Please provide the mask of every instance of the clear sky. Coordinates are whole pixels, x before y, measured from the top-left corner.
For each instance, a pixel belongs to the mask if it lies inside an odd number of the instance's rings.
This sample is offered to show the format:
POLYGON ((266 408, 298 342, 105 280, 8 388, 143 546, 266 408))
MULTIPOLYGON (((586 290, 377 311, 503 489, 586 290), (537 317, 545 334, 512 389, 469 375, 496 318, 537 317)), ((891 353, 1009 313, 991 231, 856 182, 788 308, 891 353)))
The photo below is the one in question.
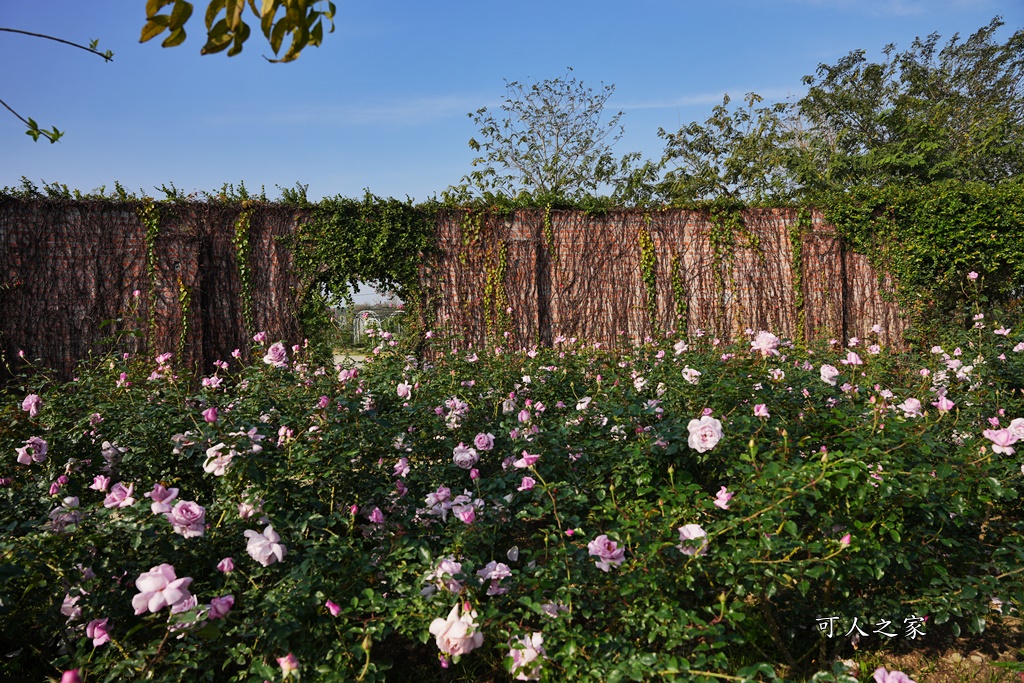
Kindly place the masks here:
POLYGON ((405 0, 337 1, 336 29, 319 48, 307 48, 295 63, 271 65, 262 56, 271 54, 254 20, 252 36, 240 56, 203 55, 205 0, 197 0, 184 45, 170 49, 137 41, 145 19, 145 0, 60 0, 48 3, 1 0, 0 26, 45 33, 82 43, 95 39, 115 53, 111 64, 77 49, 29 37, 0 32, 0 55, 6 75, 0 82, 0 97, 22 115, 67 132, 59 143, 32 142, 19 121, 0 108, 0 186, 14 186, 25 176, 36 183, 55 182, 86 191, 119 181, 129 189, 162 197, 154 188, 168 182, 185 191, 211 191, 238 181, 276 198, 279 186, 308 185, 310 199, 336 195, 360 196, 365 188, 379 195, 424 200, 461 180, 474 156, 466 143, 476 132, 467 112, 501 103, 505 79, 534 81, 560 76, 571 66, 576 77, 591 85, 615 84, 609 108, 622 111, 626 133, 615 152, 640 151, 646 158, 659 159, 664 146, 656 131, 706 119, 726 92, 737 102, 751 90, 770 100, 802 95, 801 77, 861 47, 876 61, 887 43, 908 48, 915 36, 970 34, 1000 14, 1005 19, 1000 41, 1024 25, 1022 0, 592 0, 440 1, 405 0))

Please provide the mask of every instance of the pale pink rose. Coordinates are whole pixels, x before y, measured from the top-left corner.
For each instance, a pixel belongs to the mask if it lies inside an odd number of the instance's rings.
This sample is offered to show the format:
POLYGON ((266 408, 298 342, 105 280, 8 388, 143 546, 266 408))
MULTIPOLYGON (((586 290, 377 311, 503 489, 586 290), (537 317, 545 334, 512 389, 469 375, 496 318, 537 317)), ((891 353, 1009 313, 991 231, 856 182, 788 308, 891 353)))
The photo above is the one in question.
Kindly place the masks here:
POLYGON ((24 446, 16 449, 17 457, 16 459, 19 464, 27 465, 44 462, 47 458, 48 449, 48 445, 46 441, 39 437, 33 436, 26 441, 24 446))
POLYGON ((760 352, 763 357, 771 355, 779 355, 777 349, 780 343, 779 338, 770 332, 764 331, 760 331, 751 343, 751 352, 760 352))
POLYGON ((463 469, 470 469, 478 462, 479 458, 477 451, 473 448, 465 446, 461 441, 458 446, 453 449, 453 460, 456 465, 463 469))
POLYGON ((154 485, 153 490, 144 494, 144 497, 152 498, 151 510, 153 514, 165 514, 170 512, 172 508, 169 502, 176 498, 179 492, 179 488, 172 488, 168 489, 158 483, 154 485))
POLYGON ((483 642, 483 635, 477 631, 477 626, 475 619, 478 614, 474 611, 467 611, 460 614, 461 605, 457 602, 446 619, 435 618, 429 626, 429 633, 435 636, 435 643, 442 654, 453 656, 461 656, 481 646, 483 642))
POLYGON ((714 505, 722 509, 728 509, 728 502, 734 497, 733 493, 727 491, 727 487, 722 486, 716 496, 714 503, 714 505))
POLYGON ((757 417, 769 418, 770 414, 765 404, 756 404, 754 407, 754 415, 757 417))
POLYGON ((217 569, 223 573, 231 573, 234 569, 234 565, 233 558, 227 557, 220 561, 217 565, 217 569))
POLYGON ((213 598, 209 607, 208 618, 212 620, 225 618, 234 606, 234 599, 232 595, 225 595, 227 596, 213 598))
POLYGON ((624 554, 626 549, 618 547, 616 542, 610 539, 604 533, 588 543, 589 555, 597 557, 596 566, 604 572, 609 572, 612 565, 618 566, 625 561, 624 554))
POLYGON ((545 659, 546 651, 543 645, 543 635, 539 632, 534 632, 529 635, 520 636, 510 643, 511 648, 510 653, 513 660, 511 671, 515 680, 530 681, 539 680, 541 668, 540 660, 545 659))
POLYGON ((63 672, 59 683, 83 683, 83 679, 82 679, 78 669, 71 669, 63 672))
POLYGON ((462 588, 462 582, 453 578, 453 577, 461 573, 462 569, 461 563, 457 562, 452 558, 445 558, 440 561, 433 574, 436 584, 452 593, 459 593, 462 588))
POLYGON ((863 364, 862 360, 858 354, 852 351, 849 351, 845 359, 841 360, 841 364, 858 366, 863 364))
POLYGON ((677 548, 684 554, 692 556, 697 554, 704 555, 707 553, 707 548, 706 533, 700 525, 694 524, 688 524, 678 528, 681 543, 677 548), (699 539, 703 539, 699 548, 685 542, 699 539))
POLYGON ((91 620, 86 627, 86 636, 93 640, 93 647, 99 647, 111 640, 108 630, 108 624, 109 618, 91 620))
POLYGON ((29 417, 33 418, 37 416, 43 404, 43 403, 39 395, 35 394, 28 394, 22 402, 22 410, 29 413, 29 417))
POLYGON ((287 356, 287 352, 284 343, 277 342, 268 348, 267 354, 263 358, 264 363, 278 368, 287 366, 288 361, 287 356))
POLYGON ((693 419, 688 424, 689 437, 687 445, 701 453, 713 449, 723 436, 722 424, 719 420, 708 415, 702 415, 700 419, 693 419))
POLYGON ((513 466, 521 469, 530 467, 539 459, 540 455, 538 454, 529 454, 525 449, 522 453, 522 457, 513 462, 513 466))
POLYGON ((518 414, 518 421, 521 423, 528 423, 531 419, 531 414, 529 410, 523 409, 518 414))
POLYGON ((937 402, 933 402, 932 405, 936 407, 940 413, 947 413, 951 411, 956 404, 945 396, 941 396, 937 402))
POLYGON ((478 450, 485 451, 492 450, 494 445, 494 438, 493 434, 487 433, 478 433, 474 439, 474 444, 478 450))
POLYGON ((466 524, 471 524, 475 522, 476 518, 476 509, 471 505, 455 505, 452 509, 458 519, 466 524))
MULTIPOLYGON (((880 667, 873 673, 873 679, 875 683, 916 683, 904 673, 900 671, 889 671, 884 667, 880 667)), ((976 279, 977 273, 972 273, 975 277, 970 279, 976 279)))
POLYGON ((148 611, 154 614, 166 606, 173 607, 191 597, 187 588, 193 579, 189 577, 177 578, 173 566, 169 564, 162 564, 140 575, 136 582, 136 586, 140 592, 133 597, 132 604, 136 615, 140 615, 148 611))
POLYGON ((284 657, 276 658, 282 670, 283 678, 287 679, 294 676, 299 677, 296 673, 300 667, 298 659, 291 653, 290 653, 284 657))
POLYGON ((373 511, 368 515, 369 521, 374 524, 383 524, 385 520, 384 516, 379 507, 374 507, 373 511))
MULTIPOLYGON (((980 275, 976 271, 972 271, 967 274, 968 279, 972 281, 976 281, 980 275)), ((885 683, 893 683, 889 681, 885 681, 885 683)), ((877 677, 877 671, 876 673, 876 679, 877 677)), ((881 681, 878 683, 882 683, 881 681)))
POLYGON ((253 336, 253 341, 259 343, 263 343, 266 341, 267 335, 266 331, 262 331, 257 333, 257 334, 253 336))
POLYGON ((845 547, 850 545, 852 540, 851 534, 847 533, 847 534, 843 536, 840 540, 841 546, 845 547))
POLYGON ((205 508, 192 501, 179 501, 173 507, 166 517, 171 524, 175 532, 187 538, 203 536, 205 529, 205 508))
POLYGON ((523 476, 521 484, 519 488, 518 486, 518 491, 524 491, 531 490, 535 486, 536 482, 533 478, 528 476, 523 476))
POLYGON ((991 430, 983 430, 983 436, 993 442, 992 450, 996 453, 1011 455, 1015 453, 1015 449, 1010 446, 1017 441, 1018 437, 1011 430, 1007 429, 991 430))
POLYGON ((95 475, 93 482, 88 488, 99 491, 106 491, 108 488, 111 481, 109 477, 102 475, 95 475))
POLYGON ((104 501, 104 507, 109 508, 122 508, 132 506, 136 501, 132 495, 134 490, 134 485, 132 482, 126 487, 122 481, 113 486, 104 501))
POLYGON ((491 581, 487 591, 487 595, 499 595, 507 593, 508 589, 500 586, 500 581, 505 578, 511 577, 511 570, 507 565, 492 560, 483 568, 476 572, 480 578, 480 582, 491 581))
POLYGON ((408 458, 402 456, 398 461, 394 467, 394 476, 399 477, 403 477, 407 476, 410 470, 408 458))
POLYGON ((286 547, 280 544, 280 537, 269 524, 262 533, 252 530, 246 530, 243 535, 248 538, 247 551, 251 557, 265 567, 279 561, 283 561, 287 551, 286 547))
POLYGON ((1007 428, 1008 430, 1020 439, 1024 439, 1024 418, 1014 418, 1009 424, 1007 428))
POLYGON ((922 415, 922 404, 917 398, 908 398, 903 403, 895 406, 903 411, 906 418, 918 417, 922 415))
POLYGON ((337 617, 342 611, 340 606, 330 600, 325 601, 325 606, 329 612, 332 616, 337 617))
POLYGON ((397 395, 401 398, 406 399, 410 397, 412 388, 413 388, 411 384, 404 382, 397 385, 396 390, 397 395))
POLYGON ((207 423, 213 423, 217 421, 218 417, 218 411, 216 407, 211 407, 201 412, 204 418, 207 423))
POLYGON ((221 442, 206 450, 207 458, 203 466, 205 471, 216 476, 223 476, 229 468, 233 459, 237 452, 232 449, 227 453, 221 453, 221 450, 227 447, 225 443, 221 442))
POLYGON ((823 364, 820 369, 820 376, 821 380, 833 386, 835 386, 837 382, 836 378, 839 376, 839 370, 833 366, 828 364, 823 364))
POLYGON ((684 379, 689 383, 695 385, 699 383, 699 379, 703 374, 699 371, 686 366, 681 372, 684 379))

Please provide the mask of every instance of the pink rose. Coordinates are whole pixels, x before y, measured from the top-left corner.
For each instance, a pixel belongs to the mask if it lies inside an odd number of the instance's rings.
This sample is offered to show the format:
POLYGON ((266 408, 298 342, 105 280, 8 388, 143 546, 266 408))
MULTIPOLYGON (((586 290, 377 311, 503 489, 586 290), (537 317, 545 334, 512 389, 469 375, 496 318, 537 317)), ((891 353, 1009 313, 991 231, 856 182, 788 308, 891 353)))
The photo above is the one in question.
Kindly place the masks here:
POLYGON ((168 489, 158 483, 154 485, 153 490, 143 495, 149 498, 154 502, 151 505, 151 510, 153 514, 165 514, 171 512, 172 507, 169 502, 176 498, 180 489, 174 488, 168 489))
POLYGON ((286 349, 283 343, 277 342, 270 347, 263 359, 264 363, 277 367, 285 367, 288 362, 286 349))
POLYGON ((140 575, 136 582, 136 586, 140 592, 133 597, 132 604, 136 615, 140 615, 148 611, 154 614, 166 606, 173 607, 191 597, 187 587, 193 580, 189 577, 177 578, 173 566, 169 564, 162 564, 140 575))
POLYGON ((722 486, 716 496, 714 503, 714 505, 722 509, 728 509, 728 504, 735 494, 728 492, 726 487, 722 486))
POLYGON ((889 671, 884 667, 880 667, 874 671, 873 678, 876 683, 915 683, 906 674, 900 671, 889 671))
POLYGON ((39 463, 43 462, 47 459, 48 445, 46 441, 39 437, 33 436, 28 439, 23 447, 16 448, 17 458, 17 463, 25 465, 29 465, 34 462, 39 463))
POLYGON ((105 491, 108 489, 110 482, 110 477, 102 475, 95 475, 93 482, 88 488, 99 491, 105 491))
POLYGON ((341 612, 341 607, 335 603, 330 600, 325 601, 325 606, 329 612, 332 616, 337 617, 341 612))
POLYGON ((233 558, 227 557, 220 561, 217 565, 217 569, 223 573, 227 574, 232 572, 234 568, 233 558))
POLYGON ((397 385, 396 390, 398 397, 405 399, 409 398, 411 395, 412 385, 406 382, 403 382, 397 385))
POLYGON ((72 669, 63 672, 59 683, 81 683, 83 682, 78 669, 72 669))
POLYGON ((470 469, 478 462, 479 457, 475 449, 466 446, 461 441, 458 446, 453 449, 453 460, 456 465, 463 469, 470 469))
POLYGON ((213 423, 217 421, 218 417, 218 411, 216 407, 210 407, 205 410, 202 413, 204 420, 208 423, 213 423))
POLYGON ((99 647, 111 640, 107 626, 109 618, 91 620, 86 627, 86 633, 87 637, 93 640, 93 647, 99 647))
POLYGON ((22 410, 29 413, 29 417, 33 418, 37 416, 43 404, 43 403, 39 395, 33 394, 28 394, 22 403, 22 410))
POLYGON ((283 561, 287 551, 285 546, 280 544, 280 536, 273 530, 272 526, 267 526, 262 533, 252 530, 245 531, 244 536, 249 539, 247 543, 247 551, 251 557, 265 567, 278 561, 283 561))
POLYGON ((186 538, 199 537, 203 535, 205 530, 205 508, 192 501, 179 501, 166 516, 175 531, 186 538))
POLYGON ((512 463, 514 467, 522 469, 523 468, 527 468, 531 466, 539 459, 540 455, 538 454, 530 454, 524 450, 521 458, 516 460, 512 463))
POLYGON ((754 415, 757 417, 769 418, 770 414, 767 408, 766 404, 756 404, 754 407, 754 415))
POLYGON ((478 433, 474 439, 474 444, 478 450, 485 451, 492 450, 494 445, 494 438, 493 434, 487 433, 478 433))
POLYGON ((133 482, 126 487, 122 481, 113 486, 104 501, 104 507, 109 508, 122 508, 132 506, 136 501, 132 496, 134 489, 133 482))
POLYGON ((290 678, 299 668, 299 663, 297 658, 291 652, 287 656, 280 658, 276 658, 282 670, 283 678, 286 679, 290 678))
POLYGON ((990 430, 983 430, 983 436, 993 442, 992 450, 996 453, 1011 455, 1015 453, 1015 449, 1010 446, 1017 441, 1018 437, 1009 429, 990 430))
POLYGON ((430 625, 429 630, 430 634, 435 636, 435 641, 440 652, 447 655, 456 656, 467 654, 474 649, 480 647, 483 642, 483 635, 477 631, 475 620, 477 613, 473 611, 463 612, 460 616, 460 603, 457 602, 446 619, 436 618, 430 625))
POLYGON ((764 358, 770 355, 779 355, 777 349, 780 343, 780 339, 768 331, 760 331, 751 343, 751 351, 761 353, 764 358))
POLYGON ((707 541, 703 540, 700 546, 696 548, 686 542, 700 539, 706 539, 706 533, 700 525, 694 524, 688 524, 678 528, 681 543, 677 548, 684 554, 692 556, 697 554, 704 555, 707 553, 707 541))
POLYGON ((945 396, 941 396, 937 402, 933 402, 932 405, 936 407, 940 413, 947 413, 951 411, 956 404, 945 396))
POLYGON ((438 586, 447 590, 452 593, 459 593, 462 588, 462 583, 452 577, 462 573, 462 565, 451 558, 445 558, 440 561, 433 574, 438 586))
POLYGON ((705 452, 714 448, 723 436, 722 424, 719 420, 708 415, 702 415, 699 420, 695 419, 691 420, 688 425, 689 436, 688 441, 689 446, 701 453, 705 452))
POLYGON ((624 548, 618 548, 617 543, 609 538, 603 533, 588 544, 589 555, 599 557, 595 565, 604 572, 608 572, 612 565, 618 566, 624 562, 624 548))
POLYGON ((515 680, 529 681, 534 680, 539 680, 541 665, 539 661, 545 658, 546 652, 543 646, 543 635, 539 632, 534 632, 528 636, 521 636, 511 642, 510 654, 513 660, 511 671, 515 680))
POLYGON ((225 618, 234 606, 234 599, 232 595, 225 595, 227 596, 213 598, 209 607, 208 618, 212 620, 225 618))
POLYGON ((521 484, 518 488, 519 491, 524 491, 531 490, 535 486, 536 482, 533 478, 528 476, 523 476, 521 484))
POLYGON ((823 364, 820 369, 820 377, 822 381, 834 386, 835 386, 837 382, 836 378, 839 376, 839 370, 833 366, 828 364, 823 364))
POLYGON ((902 404, 895 406, 903 411, 906 418, 918 417, 922 415, 922 404, 917 398, 908 398, 902 404))

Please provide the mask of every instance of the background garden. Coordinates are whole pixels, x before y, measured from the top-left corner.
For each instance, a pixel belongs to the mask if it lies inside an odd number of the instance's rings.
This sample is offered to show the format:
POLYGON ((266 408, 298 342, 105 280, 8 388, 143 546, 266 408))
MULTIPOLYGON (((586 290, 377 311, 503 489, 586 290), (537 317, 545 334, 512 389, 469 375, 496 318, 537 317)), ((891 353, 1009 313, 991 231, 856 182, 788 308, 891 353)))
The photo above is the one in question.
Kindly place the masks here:
MULTIPOLYGON (((308 201, 301 185, 272 202, 241 187, 192 198, 166 186, 160 202, 123 191, 84 196, 57 185, 5 189, 0 208, 107 211, 141 230, 144 259, 125 260, 117 307, 71 367, 48 367, 6 332, 0 420, 0 675, 11 680, 439 680, 729 680, 900 681, 899 668, 916 680, 1013 680, 1024 673, 1020 611, 1024 593, 1024 512, 1019 494, 1024 464, 1024 321, 1021 314, 1024 31, 999 44, 996 20, 963 42, 930 37, 873 65, 860 53, 818 69, 807 97, 790 106, 717 107, 709 120, 669 133, 660 163, 610 153, 619 120, 600 121, 609 90, 594 91, 571 77, 510 87, 499 117, 480 109, 477 168, 439 200, 419 204, 372 196, 308 201), (636 339, 595 340, 554 329, 550 339, 524 334, 508 305, 513 283, 490 229, 527 212, 538 217, 540 249, 556 241, 554 211, 598 218, 627 207, 644 227, 669 210, 704 215, 716 297, 726 291, 737 253, 758 253, 749 210, 777 208, 808 217, 813 206, 846 248, 867 258, 901 313, 898 329, 883 321, 832 336, 801 318, 802 247, 788 250, 798 325, 785 335, 682 309, 672 264, 637 230, 637 311, 650 331, 636 339), (402 329, 374 329, 364 367, 334 363, 340 333, 333 310, 356 282, 370 282, 406 301, 402 329), (458 319, 436 315, 447 279, 423 276, 445 253, 437 221, 458 213, 459 249, 489 253, 473 303, 481 312, 458 319), (978 666, 949 664, 974 649, 985 654, 978 666), (195 231, 160 232, 169 216, 195 231), (548 146, 568 130, 577 148, 548 146)), ((0 304, 13 307, 38 279, 4 275, 0 304)), ((804 243, 799 221, 791 245, 804 243)))

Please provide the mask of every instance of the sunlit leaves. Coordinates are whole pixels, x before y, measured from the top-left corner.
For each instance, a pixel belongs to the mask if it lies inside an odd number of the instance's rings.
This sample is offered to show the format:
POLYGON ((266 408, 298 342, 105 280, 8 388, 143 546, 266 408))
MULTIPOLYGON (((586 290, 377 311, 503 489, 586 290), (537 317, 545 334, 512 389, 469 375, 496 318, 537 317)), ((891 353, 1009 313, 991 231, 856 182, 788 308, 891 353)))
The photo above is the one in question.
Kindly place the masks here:
MULTIPOLYGON (((276 62, 287 62, 295 60, 306 46, 318 46, 323 42, 325 21, 328 25, 327 32, 334 32, 335 3, 322 0, 263 0, 258 6, 256 0, 211 0, 206 8, 204 19, 207 30, 207 39, 201 50, 201 54, 213 54, 227 50, 228 57, 239 54, 251 34, 250 26, 244 19, 248 9, 258 19, 261 29, 275 56, 279 55, 286 38, 290 37, 291 41, 283 56, 267 61, 276 62)), ((184 0, 147 0, 147 21, 141 32, 140 42, 146 42, 166 31, 170 35, 162 42, 162 47, 173 47, 185 41, 185 25, 193 13, 193 4, 184 0)))

